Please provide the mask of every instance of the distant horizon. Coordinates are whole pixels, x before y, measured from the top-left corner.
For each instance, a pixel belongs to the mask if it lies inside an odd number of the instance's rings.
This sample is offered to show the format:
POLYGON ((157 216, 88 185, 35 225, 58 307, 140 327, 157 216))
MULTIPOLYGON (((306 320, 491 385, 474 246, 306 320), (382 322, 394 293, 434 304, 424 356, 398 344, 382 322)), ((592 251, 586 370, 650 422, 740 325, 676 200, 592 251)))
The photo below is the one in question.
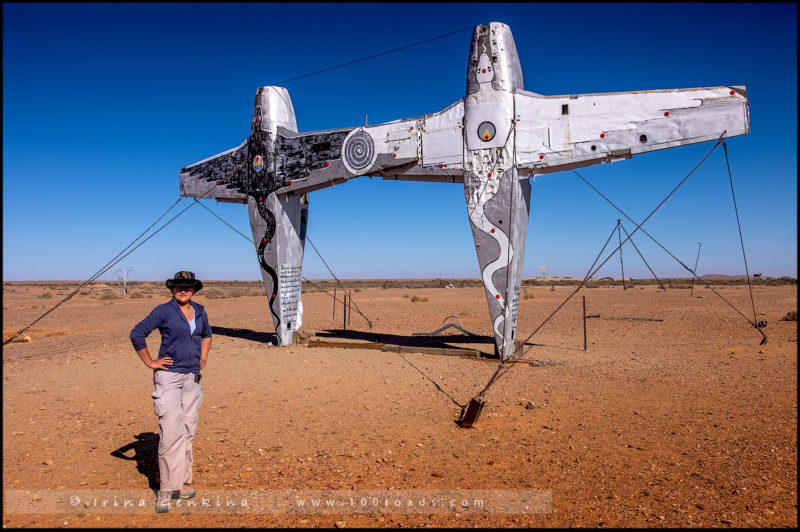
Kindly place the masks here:
MULTIPOLYGON (((447 280, 462 281, 466 280, 480 282, 480 277, 446 277, 359 277, 355 278, 345 277, 339 277, 339 281, 400 281, 447 280)), ((88 280, 52 279, 3 279, 3 283, 84 283, 88 280)), ((699 277, 707 280, 730 279, 742 279, 746 277, 745 273, 739 274, 723 274, 711 273, 699 275, 699 277)), ((564 276, 548 276, 544 278, 539 276, 523 277, 523 281, 532 279, 543 280, 561 279, 566 280, 580 280, 584 277, 564 276)), ((218 282, 264 282, 260 279, 200 279, 203 283, 218 282)), ((142 283, 165 282, 166 279, 128 279, 127 284, 142 283)), ((661 280, 678 279, 692 280, 692 276, 665 276, 657 278, 661 280)), ((779 276, 763 276, 759 279, 778 279, 787 278, 795 280, 798 278, 788 275, 779 276)), ((113 283, 122 282, 115 279, 95 279, 90 283, 113 283)), ((313 278, 311 279, 303 279, 304 282, 335 281, 335 278, 313 278)), ((588 279, 605 279, 622 280, 621 277, 596 275, 588 279)), ((652 277, 626 277, 625 280, 656 280, 652 277)), ((752 273, 749 279, 754 279, 752 273)))

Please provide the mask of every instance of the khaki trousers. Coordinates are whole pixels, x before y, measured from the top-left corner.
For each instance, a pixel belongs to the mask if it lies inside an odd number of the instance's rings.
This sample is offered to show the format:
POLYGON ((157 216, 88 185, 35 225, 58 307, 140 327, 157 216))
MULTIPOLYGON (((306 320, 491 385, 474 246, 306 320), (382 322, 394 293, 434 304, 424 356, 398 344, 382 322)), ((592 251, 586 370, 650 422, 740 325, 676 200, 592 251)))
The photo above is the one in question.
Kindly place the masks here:
POLYGON ((185 484, 191 484, 193 476, 192 469, 193 462, 192 445, 198 423, 198 412, 202 399, 203 390, 201 384, 195 382, 195 373, 182 374, 158 369, 154 373, 154 412, 159 417, 160 437, 158 449, 158 457, 160 476, 160 490, 165 491, 174 491, 182 489, 185 484))

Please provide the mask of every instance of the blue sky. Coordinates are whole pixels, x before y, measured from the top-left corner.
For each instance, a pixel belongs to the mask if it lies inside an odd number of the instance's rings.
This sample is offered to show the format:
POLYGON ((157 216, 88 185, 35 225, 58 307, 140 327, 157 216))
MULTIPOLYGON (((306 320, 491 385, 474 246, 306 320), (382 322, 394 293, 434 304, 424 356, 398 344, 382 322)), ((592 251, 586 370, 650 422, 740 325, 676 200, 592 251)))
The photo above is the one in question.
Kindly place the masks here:
MULTIPOLYGON (((241 144, 248 134, 253 97, 259 87, 489 21, 509 24, 520 55, 526 90, 548 95, 746 84, 750 102, 751 134, 727 141, 750 273, 797 276, 797 5, 784 4, 7 4, 3 4, 3 280, 86 280, 177 200, 179 168, 241 144)), ((338 277, 346 278, 480 277, 461 185, 358 178, 343 185, 311 193, 308 234, 338 277)), ((377 123, 439 111, 463 96, 471 30, 287 84, 301 132, 332 128, 377 123)), ((538 178, 534 183, 524 276, 537 277, 543 264, 551 276, 583 276, 621 216, 570 171, 538 178)), ((723 151, 721 146, 643 228, 691 267, 702 241, 699 274, 745 272, 723 151)), ((254 247, 196 205, 117 265, 134 268, 130 280, 162 280, 186 268, 202 279, 261 279, 254 247)), ((583 169, 580 173, 636 220, 642 220, 714 145, 706 143, 637 156, 631 160, 583 169)), ((633 239, 659 277, 689 275, 671 258, 638 232, 633 239)), ((246 206, 203 201, 245 235, 250 235, 246 206)), ((623 249, 626 276, 651 277, 635 250, 627 243, 623 249)), ((312 280, 331 277, 307 244, 303 275, 312 280)), ((613 258, 596 275, 619 276, 619 259, 613 258)))

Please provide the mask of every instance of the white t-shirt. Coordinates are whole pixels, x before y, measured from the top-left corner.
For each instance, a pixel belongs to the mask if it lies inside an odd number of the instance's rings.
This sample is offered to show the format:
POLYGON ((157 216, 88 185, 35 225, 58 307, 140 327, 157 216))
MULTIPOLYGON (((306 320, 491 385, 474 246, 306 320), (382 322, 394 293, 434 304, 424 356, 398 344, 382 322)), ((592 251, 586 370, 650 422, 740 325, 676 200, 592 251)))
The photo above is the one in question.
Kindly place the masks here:
POLYGON ((193 319, 189 321, 190 333, 193 334, 196 328, 196 325, 194 317, 193 319))

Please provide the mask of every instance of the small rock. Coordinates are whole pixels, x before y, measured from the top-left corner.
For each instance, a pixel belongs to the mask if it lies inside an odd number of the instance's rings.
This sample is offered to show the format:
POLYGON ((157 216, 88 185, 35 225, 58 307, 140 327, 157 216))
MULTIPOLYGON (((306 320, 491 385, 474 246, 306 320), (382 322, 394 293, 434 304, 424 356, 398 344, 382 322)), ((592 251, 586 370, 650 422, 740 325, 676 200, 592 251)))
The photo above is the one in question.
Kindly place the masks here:
POLYGON ((337 521, 336 523, 335 521, 334 527, 339 528, 344 528, 346 527, 346 523, 343 521, 337 521))
POLYGON ((529 402, 525 405, 525 409, 530 410, 534 409, 535 407, 535 405, 531 402, 529 402))
POLYGON ((418 447, 424 447, 424 444, 420 442, 420 443, 417 444, 418 447))
POLYGON ((43 460, 43 464, 49 466, 53 464, 53 460, 52 459, 48 459, 44 461, 43 460))
POLYGON ((32 501, 39 501, 41 499, 41 495, 39 494, 34 494, 31 498, 32 501))

